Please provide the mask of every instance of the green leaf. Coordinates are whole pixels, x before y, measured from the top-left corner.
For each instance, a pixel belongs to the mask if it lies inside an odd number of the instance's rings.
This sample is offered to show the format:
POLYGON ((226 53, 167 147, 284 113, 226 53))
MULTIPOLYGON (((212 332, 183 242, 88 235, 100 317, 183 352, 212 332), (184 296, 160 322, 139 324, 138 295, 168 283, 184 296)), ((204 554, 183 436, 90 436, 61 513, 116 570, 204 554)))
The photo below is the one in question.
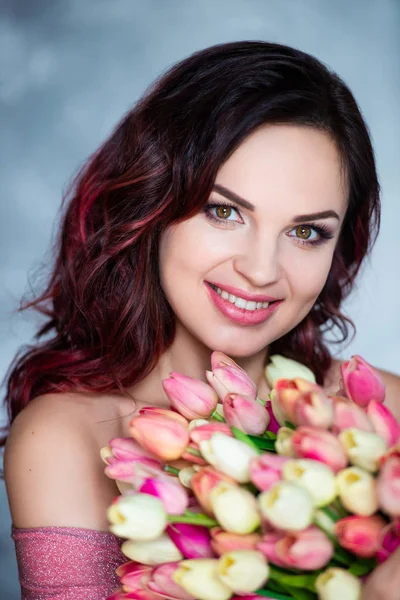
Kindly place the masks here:
POLYGON ((269 439, 264 437, 248 435, 247 437, 260 449, 269 451, 276 452, 275 445, 275 439, 269 439))
POLYGON ((258 454, 262 453, 259 447, 254 442, 251 438, 252 437, 248 435, 239 429, 235 427, 231 427, 231 429, 235 438, 245 443, 249 446, 253 448, 258 454))
POLYGON ((284 426, 290 429, 294 430, 296 429, 295 425, 288 421, 285 421, 284 424, 284 426))
POLYGON ((190 511, 185 511, 184 515, 169 515, 167 520, 171 523, 187 523, 197 525, 201 525, 210 528, 214 527, 219 525, 217 521, 211 518, 207 515, 199 513, 194 513, 190 511))
POLYGON ((371 572, 377 565, 377 560, 374 558, 370 559, 364 559, 360 561, 356 561, 351 564, 348 569, 350 573, 356 576, 362 576, 367 574, 371 572))
POLYGON ((254 593, 257 595, 278 600, 293 600, 294 596, 283 595, 283 594, 271 590, 261 589, 263 590, 258 590, 254 593))
POLYGON ((309 573, 293 574, 287 573, 271 565, 270 566, 270 579, 277 581, 286 588, 288 586, 295 588, 307 589, 313 592, 315 591, 315 579, 319 573, 309 573))
POLYGON ((288 586, 285 586, 287 592, 291 593, 293 598, 296 600, 315 600, 318 598, 317 594, 306 590, 303 590, 296 588, 288 586))

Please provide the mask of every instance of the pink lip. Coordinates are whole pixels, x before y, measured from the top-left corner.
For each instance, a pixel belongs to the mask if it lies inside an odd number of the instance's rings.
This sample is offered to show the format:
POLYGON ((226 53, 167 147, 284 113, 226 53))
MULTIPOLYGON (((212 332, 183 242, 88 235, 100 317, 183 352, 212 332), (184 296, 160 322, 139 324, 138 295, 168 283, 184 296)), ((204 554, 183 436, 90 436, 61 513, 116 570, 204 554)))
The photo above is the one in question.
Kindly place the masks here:
POLYGON ((238 297, 242 298, 248 301, 261 302, 272 302, 280 299, 264 295, 252 295, 238 288, 231 286, 223 284, 223 285, 216 282, 207 282, 238 297))
MULTIPOLYGON (((239 308, 227 300, 223 299, 206 281, 206 286, 209 292, 211 298, 217 308, 220 312, 231 320, 241 325, 257 325, 264 322, 269 319, 279 306, 283 300, 276 301, 266 308, 258 309, 254 311, 249 311, 245 309, 239 308)), ((257 300, 260 301, 269 301, 267 300, 257 300)), ((224 288, 228 291, 225 285, 224 288)))

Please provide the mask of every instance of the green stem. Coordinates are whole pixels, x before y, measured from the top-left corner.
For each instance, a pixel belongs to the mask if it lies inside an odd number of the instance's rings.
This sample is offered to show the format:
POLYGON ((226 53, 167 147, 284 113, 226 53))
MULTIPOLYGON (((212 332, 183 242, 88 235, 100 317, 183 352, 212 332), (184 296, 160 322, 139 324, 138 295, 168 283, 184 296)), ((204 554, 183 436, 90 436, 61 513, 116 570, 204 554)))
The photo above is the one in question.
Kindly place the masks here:
POLYGON ((271 451, 276 453, 275 444, 275 439, 270 439, 265 437, 255 436, 249 435, 248 437, 258 448, 262 450, 271 451))
POLYGON ((261 589, 263 590, 258 590, 254 593, 257 595, 278 600, 293 600, 293 596, 289 596, 285 595, 269 590, 261 589))
POLYGON ((194 456, 198 457, 202 457, 201 453, 196 449, 195 448, 187 447, 185 452, 194 456))
POLYGON ((184 515, 169 515, 167 520, 171 523, 184 523, 204 526, 210 528, 218 526, 218 522, 204 514, 198 513, 193 513, 189 511, 185 511, 184 515))
POLYGON ((225 419, 215 410, 213 414, 210 416, 215 420, 224 423, 225 423, 225 419))
POLYGON ((340 518, 333 510, 326 506, 325 507, 321 507, 320 510, 326 514, 332 521, 336 523, 340 518))
POLYGON ((164 467, 164 471, 165 471, 168 473, 175 475, 179 475, 180 469, 177 468, 169 465, 165 465, 164 467))
POLYGON ((239 429, 235 427, 231 427, 232 432, 235 438, 245 443, 249 446, 253 448, 258 454, 262 454, 262 452, 259 446, 252 440, 252 436, 250 436, 245 433, 239 429))

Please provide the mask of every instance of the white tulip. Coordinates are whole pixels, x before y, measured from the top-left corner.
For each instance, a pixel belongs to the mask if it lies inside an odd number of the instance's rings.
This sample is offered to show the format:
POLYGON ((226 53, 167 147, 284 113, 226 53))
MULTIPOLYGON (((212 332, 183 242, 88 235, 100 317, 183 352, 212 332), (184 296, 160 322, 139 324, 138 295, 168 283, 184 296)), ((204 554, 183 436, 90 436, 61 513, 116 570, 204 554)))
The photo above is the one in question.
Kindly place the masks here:
POLYGON ((282 456, 293 457, 295 456, 292 443, 292 438, 294 433, 293 429, 286 427, 280 427, 277 434, 277 438, 275 444, 275 448, 278 454, 282 456))
POLYGON ((250 481, 249 465, 252 458, 259 456, 256 450, 243 442, 219 432, 216 432, 207 440, 200 441, 199 445, 200 451, 205 460, 222 472, 228 475, 238 482, 243 483, 250 481))
POLYGON ((218 575, 222 582, 236 594, 250 594, 263 586, 267 580, 269 575, 269 568, 265 557, 261 552, 253 550, 238 550, 223 554, 219 560, 217 569, 218 575))
POLYGON ((140 542, 133 540, 124 541, 121 547, 121 552, 131 560, 147 565, 151 566, 169 562, 173 562, 181 560, 183 556, 171 540, 167 534, 164 534, 157 539, 146 542, 140 542))
POLYGON ((210 496, 210 501, 213 513, 220 525, 227 531, 239 534, 247 534, 252 532, 260 525, 261 519, 260 510, 255 496, 247 490, 238 486, 230 484, 226 482, 221 482, 212 489, 210 496))
POLYGON ((193 476, 200 468, 198 465, 194 465, 196 466, 184 467, 179 470, 178 478, 181 483, 181 484, 188 488, 191 488, 191 480, 193 476))
POLYGON ((365 431, 355 428, 349 428, 342 431, 338 437, 351 463, 369 471, 374 472, 378 470, 380 460, 387 450, 387 446, 385 442, 380 436, 375 433, 365 431))
POLYGON ((316 378, 312 371, 304 365, 298 362, 280 355, 271 355, 269 364, 266 366, 265 371, 266 378, 271 389, 275 386, 275 382, 279 379, 289 379, 302 378, 316 383, 316 378))
POLYGON ((359 600, 361 596, 361 583, 359 579, 344 569, 338 568, 329 568, 318 576, 315 583, 316 589, 320 600, 337 600, 340 598, 344 600, 359 600))
POLYGON ((162 503, 159 499, 148 494, 138 494, 119 496, 118 500, 109 506, 107 513, 108 518, 110 522, 110 531, 118 537, 129 538, 140 541, 154 540, 160 536, 164 530, 167 524, 167 515, 162 503))
POLYGON ((356 466, 352 466, 342 470, 336 476, 336 480, 338 488, 338 494, 343 505, 348 511, 360 516, 370 516, 378 510, 378 502, 376 490, 376 483, 374 477, 366 471, 356 466))
POLYGON ((210 422, 205 419, 199 418, 197 419, 195 419, 189 422, 188 429, 190 431, 195 428, 204 425, 209 425, 210 422))
POLYGON ((334 472, 325 464, 321 462, 309 459, 293 459, 286 462, 282 468, 282 476, 285 481, 293 482, 306 489, 313 499, 314 503, 318 508, 327 505, 334 500, 337 494, 337 486, 334 472))
POLYGON ((279 529, 290 531, 299 531, 308 527, 312 522, 314 511, 314 503, 310 494, 303 488, 293 483, 283 481, 275 484, 267 491, 261 493, 258 497, 259 504, 263 515, 273 526, 279 529))
POLYGON ((217 573, 218 559, 191 559, 182 561, 172 576, 173 580, 187 592, 198 600, 228 600, 232 595, 232 590, 222 582, 217 573))

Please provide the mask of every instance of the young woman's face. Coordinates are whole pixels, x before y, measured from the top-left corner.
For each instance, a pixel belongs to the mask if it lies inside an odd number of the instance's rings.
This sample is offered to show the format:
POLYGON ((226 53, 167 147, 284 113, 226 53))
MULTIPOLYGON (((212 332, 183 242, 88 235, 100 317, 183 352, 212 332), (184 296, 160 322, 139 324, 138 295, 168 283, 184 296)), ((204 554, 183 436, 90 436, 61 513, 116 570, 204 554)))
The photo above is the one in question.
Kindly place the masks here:
POLYGON ((347 192, 336 147, 327 134, 312 128, 292 125, 268 125, 257 130, 244 141, 219 170, 215 182, 215 188, 202 210, 195 216, 168 229, 160 240, 160 273, 162 286, 180 324, 193 336, 211 350, 219 350, 236 357, 246 357, 257 353, 295 327, 311 309, 326 282, 347 204, 347 192), (269 307, 259 301, 270 301, 269 307))

